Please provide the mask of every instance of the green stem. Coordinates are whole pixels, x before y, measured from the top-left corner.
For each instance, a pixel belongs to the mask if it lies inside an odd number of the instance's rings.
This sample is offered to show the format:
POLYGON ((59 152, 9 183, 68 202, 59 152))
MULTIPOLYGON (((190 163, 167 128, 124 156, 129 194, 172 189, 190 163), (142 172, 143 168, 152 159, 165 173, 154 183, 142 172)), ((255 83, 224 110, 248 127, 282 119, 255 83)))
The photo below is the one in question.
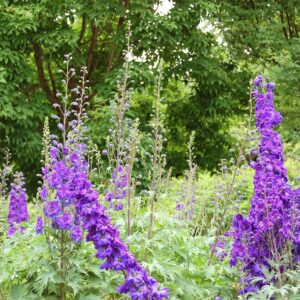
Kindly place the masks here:
POLYGON ((61 242, 60 259, 60 272, 62 280, 62 282, 60 285, 60 300, 64 300, 65 298, 65 270, 64 253, 65 250, 64 245, 64 232, 62 229, 61 238, 61 242))
POLYGON ((1 299, 0 297, 1 300, 6 300, 7 299, 3 293, 2 289, 0 287, 0 295, 1 299))

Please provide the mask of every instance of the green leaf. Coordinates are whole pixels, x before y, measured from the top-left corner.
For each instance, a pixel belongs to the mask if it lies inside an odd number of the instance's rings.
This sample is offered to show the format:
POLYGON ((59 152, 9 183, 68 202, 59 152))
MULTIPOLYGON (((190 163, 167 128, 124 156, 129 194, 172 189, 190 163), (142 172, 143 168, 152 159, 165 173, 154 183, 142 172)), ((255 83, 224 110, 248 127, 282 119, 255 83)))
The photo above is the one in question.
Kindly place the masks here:
POLYGON ((24 300, 26 295, 25 289, 24 289, 23 285, 18 284, 11 286, 10 294, 11 300, 24 300))

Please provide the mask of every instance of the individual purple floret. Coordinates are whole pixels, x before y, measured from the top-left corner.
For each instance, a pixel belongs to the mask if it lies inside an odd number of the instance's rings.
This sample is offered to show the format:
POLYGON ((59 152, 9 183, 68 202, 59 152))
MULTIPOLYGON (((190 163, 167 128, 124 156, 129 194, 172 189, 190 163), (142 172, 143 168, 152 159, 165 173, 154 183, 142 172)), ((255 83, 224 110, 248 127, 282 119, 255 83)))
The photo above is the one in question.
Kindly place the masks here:
POLYGON ((43 224, 43 219, 40 215, 37 220, 36 226, 35 230, 36 228, 36 234, 40 235, 41 234, 43 233, 44 223, 43 224))
POLYGON ((11 236, 18 230, 23 231, 24 227, 20 226, 21 223, 29 220, 29 217, 27 209, 26 196, 26 190, 24 187, 25 183, 24 182, 23 174, 20 172, 14 174, 14 183, 11 184, 10 198, 8 218, 9 228, 7 235, 11 236))
POLYGON ((44 210, 45 215, 49 218, 54 218, 59 215, 62 211, 61 203, 58 201, 49 201, 45 203, 44 210))
POLYGON ((250 211, 248 216, 244 217, 240 214, 236 215, 233 220, 233 233, 234 242, 231 254, 231 265, 235 265, 240 262, 243 270, 247 274, 243 280, 245 284, 245 288, 242 292, 256 291, 262 287, 264 281, 250 282, 255 277, 264 277, 263 272, 263 267, 272 269, 267 260, 274 260, 278 262, 286 249, 287 243, 291 242, 294 248, 294 261, 299 255, 300 244, 299 217, 299 201, 293 201, 293 192, 287 183, 287 173, 284 163, 283 149, 280 135, 272 129, 281 122, 282 118, 280 113, 276 112, 273 103, 274 95, 273 91, 275 84, 266 80, 260 75, 254 81, 254 90, 253 95, 256 102, 255 108, 256 118, 256 126, 261 135, 261 140, 259 146, 259 157, 257 162, 251 162, 251 167, 255 170, 254 183, 254 194, 252 198, 250 211))
POLYGON ((81 226, 75 225, 72 230, 70 235, 74 242, 76 243, 80 243, 82 240, 83 233, 80 227, 81 226))
POLYGON ((60 216, 56 217, 56 223, 59 229, 64 230, 71 230, 73 226, 73 219, 71 214, 66 212, 65 212, 60 216))

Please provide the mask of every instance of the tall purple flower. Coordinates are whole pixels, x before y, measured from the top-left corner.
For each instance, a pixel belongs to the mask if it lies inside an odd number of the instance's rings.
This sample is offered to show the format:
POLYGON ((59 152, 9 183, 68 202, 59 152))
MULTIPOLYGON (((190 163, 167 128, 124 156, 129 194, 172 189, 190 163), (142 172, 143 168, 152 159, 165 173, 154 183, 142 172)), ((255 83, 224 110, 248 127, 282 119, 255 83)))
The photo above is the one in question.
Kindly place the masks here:
POLYGON ((23 231, 24 227, 18 225, 29 220, 29 217, 27 209, 26 196, 26 190, 24 187, 25 183, 24 182, 23 173, 19 172, 14 174, 14 183, 11 184, 10 198, 8 218, 9 227, 8 234, 11 237, 15 232, 17 230, 23 231))
POLYGON ((118 230, 113 226, 107 213, 105 207, 98 202, 98 193, 93 188, 84 169, 79 162, 78 164, 73 164, 73 169, 76 175, 74 177, 76 184, 72 184, 74 198, 76 199, 75 204, 77 214, 81 217, 82 227, 88 232, 86 240, 93 242, 97 252, 96 257, 105 261, 100 267, 104 269, 109 269, 117 271, 122 271, 125 276, 125 282, 117 289, 121 293, 129 293, 132 299, 166 299, 168 296, 168 290, 164 288, 160 290, 157 282, 151 277, 147 273, 130 253, 127 247, 120 238, 118 230))
POLYGON ((279 261, 287 243, 292 242, 296 250, 293 255, 300 255, 298 250, 300 240, 296 238, 299 227, 299 216, 296 220, 293 216, 295 212, 299 210, 298 204, 293 199, 293 192, 287 183, 287 174, 284 164, 284 160, 282 144, 280 136, 273 128, 281 122, 282 118, 279 112, 275 111, 273 100, 275 84, 266 80, 260 75, 254 81, 254 90, 253 95, 256 102, 255 108, 256 118, 256 126, 261 135, 261 140, 259 146, 259 158, 257 162, 251 162, 251 167, 255 170, 254 183, 254 194, 251 201, 251 208, 248 216, 244 217, 240 214, 236 215, 233 220, 233 234, 234 242, 231 255, 231 265, 236 265, 239 261, 247 275, 244 279, 246 286, 243 292, 255 291, 263 285, 262 280, 252 285, 251 280, 254 277, 263 277, 262 267, 271 268, 268 262, 271 259, 279 261))
MULTIPOLYGON (((79 144, 75 146, 78 152, 71 152, 69 148, 65 146, 63 147, 58 144, 55 139, 52 139, 52 143, 59 146, 52 146, 50 150, 50 156, 51 160, 49 161, 48 165, 43 168, 43 173, 44 183, 40 195, 44 203, 44 213, 46 217, 52 219, 52 227, 59 230, 72 230, 76 226, 81 224, 75 221, 79 219, 74 212, 74 202, 75 200, 71 191, 70 190, 70 185, 73 181, 74 173, 72 169, 72 165, 79 162, 81 152, 85 149, 84 145, 79 144)), ((74 235, 74 229, 72 232, 71 237, 76 243, 79 242, 79 232, 77 227, 76 231, 77 233, 76 239, 74 235)))
MULTIPOLYGON (((70 236, 75 243, 79 243, 83 235, 83 230, 87 232, 86 240, 93 242, 96 249, 96 257, 104 261, 100 268, 124 272, 125 279, 124 283, 118 287, 118 293, 128 293, 132 299, 151 299, 155 300, 166 299, 168 296, 168 290, 164 288, 160 289, 157 282, 151 277, 147 273, 130 253, 127 247, 121 239, 118 231, 112 224, 104 206, 100 204, 98 200, 99 196, 98 192, 93 188, 91 183, 88 178, 88 165, 85 159, 85 146, 82 144, 77 145, 72 144, 72 148, 62 151, 51 149, 52 154, 50 154, 52 158, 51 165, 43 170, 47 170, 44 174, 44 190, 52 190, 52 194, 44 191, 42 195, 51 194, 54 200, 49 200, 45 195, 44 199, 45 203, 44 210, 46 216, 52 219, 52 226, 57 229, 64 230, 70 230, 70 236)), ((112 182, 119 192, 125 188, 127 184, 127 175, 122 166, 120 166, 117 172, 114 172, 112 182)), ((61 149, 67 149, 64 145, 61 149)))
MULTIPOLYGON (((93 187, 88 178, 89 167, 85 158, 87 153, 86 146, 82 141, 86 140, 83 134, 86 130, 83 121, 86 117, 84 96, 86 88, 84 84, 87 71, 84 67, 81 79, 80 95, 75 102, 77 108, 73 110, 75 119, 68 122, 69 128, 59 125, 62 130, 63 144, 58 142, 55 136, 50 136, 51 142, 50 154, 46 162, 47 166, 43 169, 44 181, 41 193, 41 197, 44 202, 44 212, 46 216, 52 219, 52 227, 58 230, 70 230, 70 236, 76 244, 80 242, 85 232, 87 241, 93 242, 96 250, 96 257, 102 260, 101 268, 121 271, 125 277, 124 283, 118 287, 119 293, 128 293, 133 300, 143 299, 156 300, 168 298, 168 290, 164 288, 160 289, 157 282, 151 277, 147 273, 130 253, 127 247, 120 238, 118 230, 112 224, 104 206, 99 203, 99 194, 93 187)), ((121 198, 126 196, 127 172, 122 166, 117 166, 112 178, 112 183, 115 187, 113 195, 114 198, 121 198), (119 196, 118 191, 123 191, 119 196)), ((71 112, 65 109, 63 113, 64 121, 70 116, 71 112)), ((66 237, 68 232, 63 232, 62 236, 66 237)))

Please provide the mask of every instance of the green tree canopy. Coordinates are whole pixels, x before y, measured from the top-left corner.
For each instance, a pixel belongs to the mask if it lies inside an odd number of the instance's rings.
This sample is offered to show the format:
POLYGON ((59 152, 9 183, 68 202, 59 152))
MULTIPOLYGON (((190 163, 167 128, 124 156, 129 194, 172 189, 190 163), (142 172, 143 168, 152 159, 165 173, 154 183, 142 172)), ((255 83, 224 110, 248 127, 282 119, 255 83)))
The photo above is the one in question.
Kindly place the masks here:
MULTIPOLYGON (((89 73, 90 93, 91 132, 92 138, 105 134, 100 118, 107 109, 108 101, 115 89, 116 81, 122 73, 129 19, 131 23, 133 54, 130 75, 130 86, 136 90, 142 99, 135 103, 135 113, 141 115, 143 125, 149 121, 150 115, 141 107, 151 108, 152 99, 142 92, 155 84, 155 66, 159 58, 164 61, 163 81, 165 102, 167 106, 165 120, 168 130, 167 150, 171 164, 175 165, 179 173, 184 166, 184 146, 191 131, 196 130, 196 153, 200 167, 213 169, 221 157, 226 156, 226 151, 230 146, 230 138, 227 131, 229 118, 242 111, 247 103, 247 88, 249 80, 256 71, 265 68, 277 77, 284 76, 281 88, 290 90, 290 94, 298 93, 297 76, 299 52, 298 33, 299 14, 296 1, 204 1, 173 1, 173 7, 165 16, 156 12, 159 1, 149 0, 113 0, 109 1, 91 0, 74 1, 70 0, 14 1, 2 0, 0 12, 0 95, 0 123, 1 145, 6 144, 6 135, 16 163, 27 173, 38 166, 41 147, 42 124, 45 116, 54 112, 52 105, 60 101, 56 95, 62 87, 60 69, 64 68, 64 54, 72 53, 72 67, 78 70, 82 65, 86 65, 89 73), (204 21, 213 25, 213 30, 207 30, 201 25, 204 21), (217 42, 217 36, 222 36, 222 42, 217 42)), ((70 81, 70 89, 75 88, 78 77, 70 81)))

